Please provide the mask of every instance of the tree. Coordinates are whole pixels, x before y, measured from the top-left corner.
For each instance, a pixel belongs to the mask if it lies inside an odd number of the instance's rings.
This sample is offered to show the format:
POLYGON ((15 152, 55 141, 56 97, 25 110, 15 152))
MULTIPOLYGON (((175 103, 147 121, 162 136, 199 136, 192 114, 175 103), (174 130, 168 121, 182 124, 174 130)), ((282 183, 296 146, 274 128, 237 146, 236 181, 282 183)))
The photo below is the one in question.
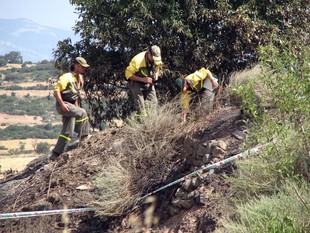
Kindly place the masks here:
POLYGON ((124 70, 133 56, 153 44, 158 44, 162 49, 163 60, 165 64, 163 78, 157 89, 159 93, 160 101, 168 100, 175 96, 176 90, 173 80, 176 77, 188 74, 203 66, 207 67, 220 77, 220 81, 227 83, 227 78, 231 72, 250 66, 258 60, 257 48, 261 45, 266 44, 272 39, 280 43, 286 34, 295 37, 307 40, 309 32, 307 28, 308 15, 302 0, 292 1, 258 1, 254 0, 246 1, 237 0, 223 1, 210 0, 206 1, 179 1, 163 0, 147 1, 137 0, 128 2, 124 0, 118 1, 99 0, 95 1, 86 0, 82 2, 77 0, 70 0, 71 4, 75 5, 81 20, 76 24, 75 31, 81 35, 82 40, 74 45, 67 39, 58 43, 58 47, 54 52, 57 67, 65 67, 76 55, 81 55, 87 58, 92 67, 86 78, 86 92, 94 118, 93 120, 96 124, 104 120, 110 120, 115 117, 125 118, 132 111, 132 105, 128 97, 126 83, 124 79, 124 70))
POLYGON ((0 56, 0 66, 4 66, 8 63, 7 62, 4 58, 4 56, 0 56))
POLYGON ((20 52, 15 51, 11 51, 10 53, 4 55, 4 59, 9 63, 14 63, 21 64, 23 63, 23 59, 20 52))

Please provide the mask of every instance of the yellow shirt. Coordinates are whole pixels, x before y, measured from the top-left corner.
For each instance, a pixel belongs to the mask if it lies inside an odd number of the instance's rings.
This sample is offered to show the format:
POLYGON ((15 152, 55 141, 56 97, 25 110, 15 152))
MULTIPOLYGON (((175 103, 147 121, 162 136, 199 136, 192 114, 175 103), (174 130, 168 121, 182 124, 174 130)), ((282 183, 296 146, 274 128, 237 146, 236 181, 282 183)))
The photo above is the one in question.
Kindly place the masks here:
MULTIPOLYGON (((74 83, 73 87, 75 86, 79 89, 82 87, 83 83, 83 79, 82 75, 79 75, 79 77, 80 83, 78 83, 77 77, 70 72, 69 72, 60 76, 57 82, 55 87, 55 91, 57 91, 61 92, 67 89, 68 88, 68 84, 72 84, 74 83)), ((78 90, 74 90, 77 91, 79 91, 78 90)))
POLYGON ((204 68, 200 68, 202 69, 198 70, 191 74, 185 77, 186 82, 190 85, 191 89, 191 90, 186 90, 186 91, 181 93, 181 101, 182 109, 184 110, 188 110, 189 108, 190 101, 192 97, 192 90, 197 91, 201 89, 203 86, 203 82, 208 76, 212 77, 212 75, 210 71, 204 68))
MULTIPOLYGON (((143 51, 145 52, 142 52, 133 57, 125 71, 125 76, 127 80, 133 75, 139 73, 137 72, 141 72, 142 77, 146 77, 150 75, 147 70, 146 57, 145 59, 146 53, 148 51, 143 51)), ((155 73, 154 75, 159 73, 159 66, 155 66, 155 73)))

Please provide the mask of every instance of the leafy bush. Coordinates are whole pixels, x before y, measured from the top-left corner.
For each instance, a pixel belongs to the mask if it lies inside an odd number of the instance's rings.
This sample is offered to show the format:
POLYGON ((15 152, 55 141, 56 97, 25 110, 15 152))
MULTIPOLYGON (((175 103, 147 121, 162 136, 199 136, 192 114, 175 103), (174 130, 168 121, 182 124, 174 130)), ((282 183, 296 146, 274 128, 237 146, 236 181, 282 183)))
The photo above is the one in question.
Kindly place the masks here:
POLYGON ((22 86, 16 85, 11 85, 13 86, 9 86, 1 87, 1 89, 10 90, 21 90, 24 88, 22 86))
POLYGON ((246 69, 242 71, 233 73, 231 76, 229 81, 230 83, 228 90, 231 99, 235 104, 240 105, 242 112, 251 117, 256 118, 260 117, 263 112, 262 108, 267 106, 267 101, 270 97, 266 93, 267 88, 263 81, 261 77, 260 77, 262 73, 262 69, 261 65, 257 65, 249 69, 246 69))
POLYGON ((50 150, 50 144, 46 142, 41 142, 37 144, 35 149, 36 153, 40 154, 44 154, 49 152, 50 150))
POLYGON ((308 203, 310 203, 309 190, 310 192, 310 186, 305 182, 298 184, 294 182, 286 182, 283 186, 278 192, 279 193, 269 196, 261 196, 258 198, 253 199, 247 203, 237 205, 237 210, 225 224, 230 230, 229 232, 244 233, 272 232, 277 233, 287 232, 296 233, 304 233, 309 232, 310 228, 309 224, 310 214, 308 203))
POLYGON ((0 140, 19 139, 35 138, 48 139, 52 139, 57 138, 62 126, 60 125, 54 125, 51 129, 49 124, 45 125, 28 126, 24 125, 11 125, 3 129, 0 129, 0 140))
POLYGON ((32 97, 28 95, 23 98, 19 98, 13 95, 14 96, 1 95, 0 102, 0 106, 1 112, 9 114, 18 115, 29 115, 40 116, 48 114, 50 119, 52 114, 50 113, 55 113, 56 116, 57 115, 55 111, 55 102, 54 98, 42 97, 32 97), (14 108, 11 107, 14 106, 14 108))
POLYGON ((36 86, 32 86, 24 88, 27 90, 47 90, 48 88, 48 86, 47 85, 37 84, 36 86))
MULTIPOLYGON (((262 73, 255 81, 242 83, 239 91, 233 92, 246 102, 245 107, 254 112, 252 106, 257 106, 257 101, 252 97, 256 90, 264 86, 265 103, 269 101, 269 105, 263 105, 264 110, 262 118, 252 113, 253 118, 248 133, 248 139, 246 147, 258 144, 266 145, 259 157, 238 162, 238 168, 233 177, 226 177, 230 181, 235 194, 228 200, 236 205, 230 213, 234 215, 227 226, 230 230, 234 230, 235 225, 238 225, 236 232, 280 232, 285 228, 289 232, 309 232, 309 223, 304 223, 304 215, 309 219, 309 208, 308 215, 302 212, 302 207, 295 208, 296 203, 291 192, 288 198, 284 197, 284 193, 288 192, 287 182, 293 180, 299 183, 304 187, 309 188, 310 160, 308 155, 310 142, 310 116, 309 101, 310 97, 309 66, 309 48, 301 45, 297 45, 295 40, 278 47, 272 45, 261 48, 262 68, 262 73), (277 207, 271 203, 277 203, 280 194, 281 207, 277 207), (263 215, 258 206, 268 209, 263 215), (281 198, 289 200, 283 201, 281 198)), ((305 202, 310 203, 306 198, 305 202)))
POLYGON ((0 66, 4 66, 8 63, 7 62, 3 57, 4 56, 0 56, 0 66))
POLYGON ((12 73, 10 73, 6 74, 5 78, 4 79, 5 81, 9 81, 17 83, 20 82, 26 81, 26 77, 24 75, 14 72, 12 73))

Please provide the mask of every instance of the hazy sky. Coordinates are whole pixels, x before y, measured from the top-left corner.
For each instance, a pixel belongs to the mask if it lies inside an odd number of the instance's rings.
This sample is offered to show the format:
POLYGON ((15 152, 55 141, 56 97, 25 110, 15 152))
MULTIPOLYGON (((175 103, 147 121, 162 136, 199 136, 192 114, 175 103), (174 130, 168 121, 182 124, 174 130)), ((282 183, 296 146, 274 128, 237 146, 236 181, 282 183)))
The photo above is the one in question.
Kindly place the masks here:
POLYGON ((0 11, 0 18, 5 19, 26 18, 31 20, 40 25, 64 29, 71 30, 75 23, 78 18, 78 14, 74 13, 75 11, 75 7, 69 4, 69 0, 0 0, 1 4, 0 11))

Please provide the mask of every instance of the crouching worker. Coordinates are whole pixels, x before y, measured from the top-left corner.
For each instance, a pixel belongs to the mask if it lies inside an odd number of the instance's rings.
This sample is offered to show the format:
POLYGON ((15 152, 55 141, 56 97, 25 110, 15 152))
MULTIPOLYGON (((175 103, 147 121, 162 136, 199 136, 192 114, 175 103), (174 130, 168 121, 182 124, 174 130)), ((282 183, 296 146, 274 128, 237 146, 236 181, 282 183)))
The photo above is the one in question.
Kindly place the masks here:
POLYGON ((137 119, 141 119, 147 115, 146 107, 146 103, 152 104, 156 106, 157 102, 157 97, 156 92, 155 85, 158 80, 160 71, 162 65, 161 50, 157 45, 153 45, 145 51, 139 53, 133 57, 125 71, 125 76, 128 81, 128 85, 131 92, 133 96, 136 113, 135 116, 137 119))
POLYGON ((215 94, 218 91, 219 85, 216 78, 214 78, 211 72, 208 69, 202 68, 198 70, 184 78, 175 79, 181 93, 180 98, 181 99, 182 111, 184 115, 184 121, 186 116, 189 111, 191 102, 197 102, 201 108, 207 113, 211 112, 213 109, 213 102, 215 94))
POLYGON ((71 72, 66 73, 60 76, 57 83, 55 87, 54 95, 56 100, 56 110, 62 117, 63 126, 55 146, 50 157, 51 160, 54 160, 67 149, 68 144, 73 136, 74 130, 78 135, 80 141, 88 137, 90 126, 88 116, 86 110, 80 107, 80 92, 82 88, 83 84, 83 79, 82 75, 89 66, 84 58, 78 56, 71 68, 71 72))

